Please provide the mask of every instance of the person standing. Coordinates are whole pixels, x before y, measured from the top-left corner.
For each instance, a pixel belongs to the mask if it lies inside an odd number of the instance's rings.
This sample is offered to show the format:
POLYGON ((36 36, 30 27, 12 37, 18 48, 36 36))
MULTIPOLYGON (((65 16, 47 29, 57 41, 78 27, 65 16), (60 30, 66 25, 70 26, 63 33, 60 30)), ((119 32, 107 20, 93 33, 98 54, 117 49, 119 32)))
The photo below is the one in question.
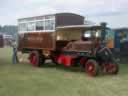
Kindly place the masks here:
POLYGON ((16 41, 15 41, 13 42, 12 43, 12 47, 13 51, 12 58, 12 62, 13 64, 17 64, 18 63, 17 50, 16 41))

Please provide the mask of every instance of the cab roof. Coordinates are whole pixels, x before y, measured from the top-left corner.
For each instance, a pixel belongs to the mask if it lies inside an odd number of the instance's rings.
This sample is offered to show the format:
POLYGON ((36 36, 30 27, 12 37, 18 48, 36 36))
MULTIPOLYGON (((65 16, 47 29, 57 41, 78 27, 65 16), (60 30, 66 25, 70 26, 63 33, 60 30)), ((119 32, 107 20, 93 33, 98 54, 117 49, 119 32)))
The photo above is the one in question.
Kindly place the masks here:
POLYGON ((60 26, 56 27, 56 30, 59 30, 57 31, 62 30, 74 30, 72 29, 79 30, 86 30, 93 29, 91 30, 101 29, 101 26, 99 25, 71 25, 67 26, 60 26))

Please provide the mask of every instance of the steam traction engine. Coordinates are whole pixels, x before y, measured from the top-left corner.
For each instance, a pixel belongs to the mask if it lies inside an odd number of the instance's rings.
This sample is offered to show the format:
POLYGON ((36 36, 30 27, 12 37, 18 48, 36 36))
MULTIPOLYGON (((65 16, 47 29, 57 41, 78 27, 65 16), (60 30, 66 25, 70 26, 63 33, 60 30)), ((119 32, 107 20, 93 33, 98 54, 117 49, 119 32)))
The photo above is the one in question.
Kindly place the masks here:
POLYGON ((25 52, 29 53, 29 59, 30 63, 34 66, 40 66, 45 63, 45 59, 49 58, 56 64, 62 64, 66 66, 73 66, 77 65, 82 66, 82 67, 87 74, 91 76, 96 76, 100 72, 113 74, 117 74, 118 70, 118 66, 114 60, 111 50, 106 46, 104 45, 112 45, 112 42, 106 42, 106 44, 102 44, 105 43, 102 41, 110 41, 107 35, 108 34, 112 32, 109 28, 106 28, 105 24, 99 25, 94 25, 92 26, 88 25, 84 25, 84 17, 81 16, 76 14, 68 13, 62 13, 58 14, 55 14, 49 15, 24 18, 18 20, 19 24, 19 45, 18 47, 19 51, 25 52))

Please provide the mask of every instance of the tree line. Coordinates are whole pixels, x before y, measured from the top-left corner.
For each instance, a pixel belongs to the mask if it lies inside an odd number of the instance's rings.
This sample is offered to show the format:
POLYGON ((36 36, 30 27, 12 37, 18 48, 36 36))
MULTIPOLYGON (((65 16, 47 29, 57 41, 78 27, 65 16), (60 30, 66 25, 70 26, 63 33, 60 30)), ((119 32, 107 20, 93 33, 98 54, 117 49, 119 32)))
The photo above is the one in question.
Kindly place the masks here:
POLYGON ((0 26, 0 33, 3 34, 12 35, 13 37, 17 37, 16 36, 18 32, 18 27, 14 25, 3 25, 5 26, 0 26))

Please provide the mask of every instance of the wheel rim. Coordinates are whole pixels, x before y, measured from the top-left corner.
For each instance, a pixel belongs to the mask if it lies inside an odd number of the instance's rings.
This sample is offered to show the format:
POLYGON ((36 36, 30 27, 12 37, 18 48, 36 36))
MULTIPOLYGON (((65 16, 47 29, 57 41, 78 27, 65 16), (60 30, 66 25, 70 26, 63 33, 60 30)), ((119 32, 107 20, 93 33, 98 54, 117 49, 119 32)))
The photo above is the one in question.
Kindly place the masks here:
POLYGON ((92 62, 88 62, 90 63, 86 64, 86 66, 85 70, 89 76, 94 76, 96 74, 96 70, 95 66, 92 62))
POLYGON ((38 59, 34 54, 30 56, 30 62, 33 66, 37 66, 37 63, 38 59))
POLYGON ((116 64, 109 64, 109 68, 108 69, 109 73, 115 73, 117 69, 117 68, 116 64))

